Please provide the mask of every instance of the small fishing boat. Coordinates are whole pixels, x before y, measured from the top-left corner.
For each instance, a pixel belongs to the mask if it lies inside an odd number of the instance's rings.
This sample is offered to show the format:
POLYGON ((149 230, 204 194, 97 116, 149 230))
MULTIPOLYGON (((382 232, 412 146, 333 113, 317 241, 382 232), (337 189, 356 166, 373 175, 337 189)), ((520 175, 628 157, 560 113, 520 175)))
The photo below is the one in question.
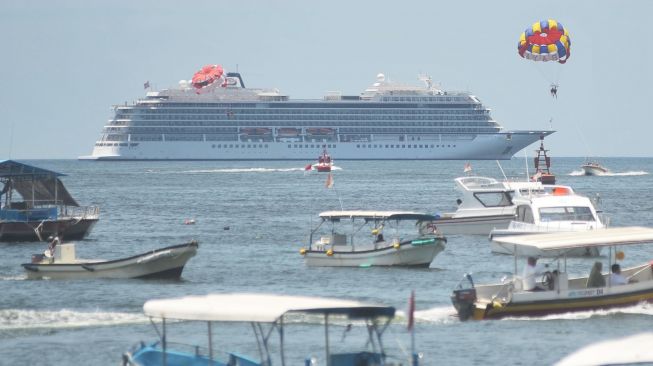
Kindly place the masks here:
POLYGON ((501 283, 486 285, 475 285, 471 275, 467 274, 452 294, 451 300, 461 320, 473 319, 477 320, 525 316, 539 316, 560 313, 604 309, 634 305, 640 302, 653 302, 653 272, 651 262, 621 270, 620 266, 612 267, 616 262, 624 259, 624 252, 614 250, 616 246, 653 243, 653 229, 641 227, 621 227, 579 232, 555 233, 535 235, 512 236, 495 239, 515 254, 514 277, 504 279, 501 283), (597 261, 587 277, 568 278, 566 253, 580 247, 609 247, 608 266, 614 272, 610 274, 602 272, 602 263, 597 261), (548 270, 540 273, 541 279, 534 279, 535 271, 528 272, 531 279, 517 276, 517 258, 527 256, 534 261, 548 252, 550 257, 555 253, 556 270, 548 270), (525 285, 535 285, 535 290, 527 291, 525 285))
POLYGON ((417 366, 418 358, 415 353, 410 359, 393 362, 383 348, 382 336, 395 314, 395 308, 355 301, 312 297, 236 293, 232 294, 213 294, 202 296, 191 296, 147 301, 143 307, 145 315, 153 319, 163 319, 159 326, 152 320, 159 340, 149 344, 141 342, 130 351, 123 354, 123 365, 155 366, 208 365, 222 366, 233 365, 247 366, 282 365, 288 364, 285 340, 292 337, 288 319, 300 316, 320 316, 323 322, 324 348, 300 350, 306 355, 303 365, 358 366, 385 365, 389 366, 403 364, 417 366), (249 323, 253 338, 249 348, 258 350, 258 359, 224 349, 214 349, 214 323, 233 324, 216 329, 238 329, 238 323, 249 323), (204 322, 208 325, 201 328, 207 333, 207 346, 189 345, 185 342, 172 341, 174 333, 170 331, 175 326, 173 320, 204 322), (331 344, 336 336, 343 342, 348 331, 355 332, 362 327, 362 332, 355 334, 367 339, 363 351, 333 352, 331 344), (343 335, 342 326, 334 327, 331 322, 341 319, 349 323, 343 335), (271 342, 273 334, 279 334, 278 342, 271 342), (182 350, 184 346, 192 351, 182 350))
MULTIPOLYGON (((515 219, 511 221, 507 229, 493 229, 489 236, 490 240, 506 236, 558 232, 581 231, 607 228, 604 222, 596 209, 593 202, 587 197, 575 193, 571 187, 558 185, 549 185, 545 191, 535 191, 527 195, 514 198, 514 202, 517 207, 515 219)), ((567 256, 599 256, 601 247, 582 247, 566 253, 567 256)), ((503 254, 513 254, 508 248, 492 240, 491 247, 492 252, 503 254)))
POLYGON ((33 255, 31 263, 22 264, 29 279, 76 279, 109 278, 119 279, 130 278, 159 278, 174 279, 179 278, 187 261, 195 255, 199 245, 195 240, 188 243, 153 250, 131 257, 113 260, 81 259, 76 257, 75 244, 70 243, 55 245, 51 244, 44 254, 33 255))
POLYGON ((60 179, 63 174, 10 160, 0 161, 0 181, 4 186, 0 193, 0 241, 4 242, 21 241, 42 241, 49 236, 56 235, 64 237, 68 240, 80 240, 86 237, 99 219, 99 208, 95 206, 80 206, 67 190, 60 179))
POLYGON ((313 165, 313 169, 318 171, 319 172, 331 172, 333 164, 333 162, 325 147, 322 153, 318 158, 318 162, 317 163, 313 165))
POLYGON ((584 175, 593 176, 598 176, 603 175, 609 172, 610 171, 599 163, 594 161, 588 161, 581 165, 582 170, 583 168, 584 175))
POLYGON ((438 232, 434 223, 435 217, 426 213, 395 211, 327 211, 319 214, 321 221, 310 233, 308 246, 299 250, 307 266, 347 266, 351 267, 388 266, 415 266, 428 267, 438 253, 443 250, 447 239, 438 232))

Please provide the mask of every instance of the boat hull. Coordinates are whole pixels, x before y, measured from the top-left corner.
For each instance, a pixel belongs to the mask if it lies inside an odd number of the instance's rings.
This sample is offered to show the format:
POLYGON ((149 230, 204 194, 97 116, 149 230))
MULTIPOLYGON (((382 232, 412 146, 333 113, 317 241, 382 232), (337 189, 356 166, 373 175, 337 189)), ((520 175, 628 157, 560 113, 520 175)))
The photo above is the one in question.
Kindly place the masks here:
POLYGON ((433 260, 440 252, 444 250, 444 243, 445 239, 436 239, 433 244, 418 245, 414 245, 407 243, 402 243, 399 249, 389 246, 375 250, 357 251, 344 251, 334 250, 330 255, 328 250, 322 251, 313 250, 307 251, 304 255, 304 261, 307 266, 350 267, 389 266, 407 266, 428 267, 433 260))
POLYGON ((84 261, 80 260, 75 263, 30 263, 22 264, 29 279, 83 279, 106 278, 120 279, 133 278, 162 278, 175 279, 179 278, 187 261, 195 255, 198 247, 197 241, 190 243, 153 250, 133 257, 109 261, 84 261))
POLYGON ((93 227, 97 222, 97 218, 90 219, 86 218, 80 219, 70 218, 70 219, 39 221, 4 221, 0 222, 0 242, 32 242, 45 240, 51 235, 58 235, 66 240, 76 241, 84 239, 91 231, 93 227), (38 229, 39 234, 35 233, 38 229))
POLYGON ((556 299, 552 300, 517 303, 513 303, 497 306, 497 304, 485 304, 481 306, 475 306, 473 316, 474 320, 493 319, 498 319, 506 317, 521 317, 542 316, 572 312, 598 310, 622 307, 632 306, 642 302, 653 302, 653 288, 643 290, 625 294, 621 293, 601 296, 599 294, 603 293, 604 288, 582 290, 597 296, 581 298, 556 299))
POLYGON ((591 166, 583 165, 582 168, 585 176, 598 176, 606 174, 608 170, 602 167, 598 166, 591 166))
POLYGON ((254 139, 250 141, 142 141, 136 143, 117 143, 107 144, 100 141, 94 148, 92 155, 78 158, 84 160, 313 160, 324 147, 328 147, 330 153, 341 160, 509 160, 517 152, 539 139, 540 134, 548 135, 554 131, 508 131, 500 133, 471 135, 462 137, 458 135, 421 135, 421 145, 398 140, 394 144, 384 141, 379 145, 380 141, 358 142, 316 140, 299 144, 295 142, 266 141, 254 139), (367 147, 376 143, 377 147, 367 147))
POLYGON ((462 217, 442 217, 435 221, 438 231, 446 235, 472 234, 479 235, 487 235, 494 229, 507 229, 511 221, 515 219, 515 214, 505 214, 503 215, 480 216, 462 217))

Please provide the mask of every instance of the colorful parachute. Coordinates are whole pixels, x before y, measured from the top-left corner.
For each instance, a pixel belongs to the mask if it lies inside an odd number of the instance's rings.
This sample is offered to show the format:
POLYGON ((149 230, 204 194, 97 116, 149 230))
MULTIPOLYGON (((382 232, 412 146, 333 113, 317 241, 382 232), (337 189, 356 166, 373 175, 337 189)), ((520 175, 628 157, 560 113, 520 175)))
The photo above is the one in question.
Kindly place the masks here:
POLYGON ((534 23, 531 27, 526 29, 521 35, 518 45, 518 52, 521 57, 536 61, 557 61, 563 65, 570 57, 571 41, 568 31, 561 24, 554 20, 550 19, 534 23))
POLYGON ((221 65, 205 65, 202 69, 195 73, 192 79, 192 85, 197 89, 201 89, 220 79, 224 73, 224 71, 221 65))

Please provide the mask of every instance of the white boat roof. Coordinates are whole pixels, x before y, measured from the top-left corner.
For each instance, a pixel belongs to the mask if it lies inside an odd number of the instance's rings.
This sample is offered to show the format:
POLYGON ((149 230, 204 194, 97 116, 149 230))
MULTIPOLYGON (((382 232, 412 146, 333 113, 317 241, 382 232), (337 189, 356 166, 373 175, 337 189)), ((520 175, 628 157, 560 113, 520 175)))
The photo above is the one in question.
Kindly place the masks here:
POLYGON ((235 293, 233 294, 212 294, 200 296, 191 296, 147 301, 143 306, 144 312, 147 316, 161 318, 184 320, 236 322, 274 322, 285 314, 291 312, 346 315, 352 318, 393 317, 395 312, 394 307, 369 304, 356 301, 325 298, 261 294, 235 293))
POLYGON ((639 227, 620 227, 576 232, 564 232, 528 235, 499 237, 493 239, 494 241, 515 253, 523 255, 535 255, 539 252, 556 251, 564 250, 582 247, 597 247, 617 245, 629 245, 636 244, 653 243, 653 228, 639 227))
POLYGON ((436 220, 435 216, 425 213, 409 211, 382 211, 360 210, 349 210, 347 211, 326 211, 319 214, 319 217, 330 220, 337 220, 345 218, 381 219, 413 220, 436 220))
POLYGON ((599 342, 586 346, 575 352, 565 357, 555 364, 555 366, 588 366, 609 365, 648 364, 653 362, 653 348, 650 347, 653 343, 653 333, 649 332, 643 333, 621 338, 599 342))

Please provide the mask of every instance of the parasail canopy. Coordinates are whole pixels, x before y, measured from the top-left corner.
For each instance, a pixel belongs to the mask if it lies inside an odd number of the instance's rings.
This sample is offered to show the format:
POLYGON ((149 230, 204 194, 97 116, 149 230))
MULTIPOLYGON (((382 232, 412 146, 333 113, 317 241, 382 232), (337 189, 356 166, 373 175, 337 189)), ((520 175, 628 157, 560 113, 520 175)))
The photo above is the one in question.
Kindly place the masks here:
POLYGON ((571 42, 569 32, 564 28, 562 24, 552 19, 535 22, 531 27, 526 29, 521 35, 518 44, 518 52, 521 57, 535 61, 557 61, 563 65, 570 58, 571 42))
POLYGON ((195 88, 200 89, 205 87, 209 85, 222 77, 224 71, 221 65, 206 65, 201 69, 195 73, 192 79, 192 84, 195 88))

